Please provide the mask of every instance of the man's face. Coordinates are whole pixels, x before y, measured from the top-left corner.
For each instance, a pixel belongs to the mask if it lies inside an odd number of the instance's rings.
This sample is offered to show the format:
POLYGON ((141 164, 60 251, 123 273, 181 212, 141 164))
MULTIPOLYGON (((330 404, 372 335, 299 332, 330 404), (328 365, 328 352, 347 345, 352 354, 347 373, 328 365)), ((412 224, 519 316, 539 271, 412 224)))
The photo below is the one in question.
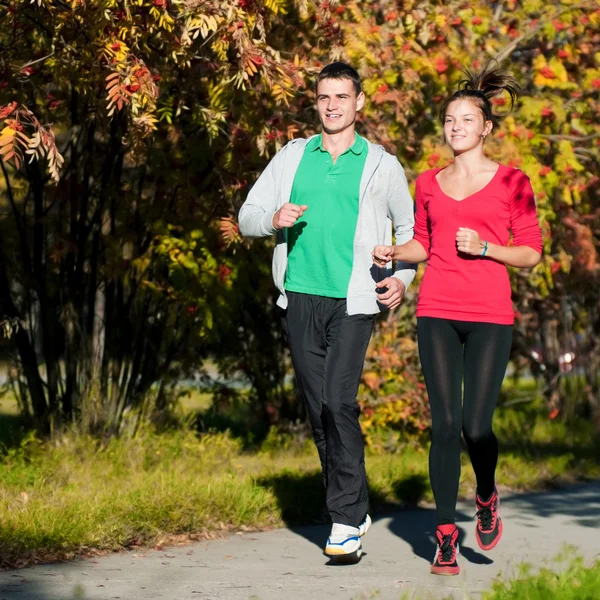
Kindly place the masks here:
POLYGON ((321 123, 324 131, 329 134, 338 133, 354 125, 357 111, 361 110, 364 105, 365 97, 363 92, 357 95, 353 82, 349 79, 336 79, 328 78, 319 82, 317 90, 317 107, 321 123))

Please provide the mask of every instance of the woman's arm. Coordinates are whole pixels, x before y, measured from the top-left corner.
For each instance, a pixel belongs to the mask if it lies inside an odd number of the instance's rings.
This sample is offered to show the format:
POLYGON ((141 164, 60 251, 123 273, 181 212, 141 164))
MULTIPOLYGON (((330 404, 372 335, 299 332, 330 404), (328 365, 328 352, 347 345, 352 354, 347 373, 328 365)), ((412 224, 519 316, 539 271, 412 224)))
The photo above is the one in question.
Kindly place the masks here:
POLYGON ((539 263, 542 255, 534 249, 527 246, 502 246, 488 243, 488 248, 486 256, 510 266, 521 268, 529 268, 533 267, 539 263))
POLYGON ((425 249, 419 241, 413 239, 401 245, 391 246, 377 245, 372 252, 373 261, 376 266, 385 267, 389 261, 398 261, 412 263, 417 263, 425 261, 429 258, 425 249))
POLYGON ((458 230, 456 238, 458 250, 467 254, 489 258, 496 260, 510 266, 521 268, 529 268, 538 264, 541 258, 541 254, 534 249, 526 245, 518 246, 504 246, 490 243, 481 239, 479 235, 476 231, 462 227, 458 230))

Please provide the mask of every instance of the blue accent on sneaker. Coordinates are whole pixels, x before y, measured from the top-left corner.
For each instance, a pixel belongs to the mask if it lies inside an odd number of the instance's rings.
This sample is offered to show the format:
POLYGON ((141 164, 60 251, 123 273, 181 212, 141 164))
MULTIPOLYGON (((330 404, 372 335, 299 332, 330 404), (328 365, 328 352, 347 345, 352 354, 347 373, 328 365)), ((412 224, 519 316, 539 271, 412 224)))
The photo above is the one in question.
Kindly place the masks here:
POLYGON ((331 542, 330 538, 328 538, 327 544, 333 546, 342 546, 348 542, 353 541, 357 541, 360 539, 359 536, 355 536, 357 537, 350 537, 345 540, 344 541, 339 543, 335 543, 331 542))

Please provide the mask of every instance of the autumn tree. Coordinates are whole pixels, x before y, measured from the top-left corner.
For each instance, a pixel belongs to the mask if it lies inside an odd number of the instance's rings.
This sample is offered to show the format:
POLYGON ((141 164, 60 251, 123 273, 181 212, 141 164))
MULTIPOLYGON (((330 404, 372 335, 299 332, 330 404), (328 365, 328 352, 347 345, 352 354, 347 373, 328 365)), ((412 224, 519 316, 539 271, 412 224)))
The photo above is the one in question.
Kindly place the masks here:
MULTIPOLYGON (((521 85, 521 100, 486 147, 492 158, 523 170, 530 178, 535 191, 544 238, 544 259, 533 271, 511 271, 517 320, 514 350, 517 367, 525 364, 539 377, 553 413, 567 403, 568 395, 559 381, 564 370, 560 357, 572 351, 585 381, 579 388, 579 410, 600 409, 598 290, 598 240, 600 116, 600 12, 597 3, 564 1, 554 5, 535 0, 478 3, 379 2, 351 4, 341 10, 344 54, 360 68, 371 103, 363 118, 364 130, 400 155, 412 181, 420 171, 448 163, 450 156, 443 144, 437 111, 441 101, 453 92, 462 76, 461 67, 478 68, 493 58, 516 75, 521 85)), ((508 108, 508 98, 494 98, 495 110, 501 113, 508 108)))
POLYGON ((209 353, 225 367, 246 371, 264 408, 283 376, 267 364, 278 361, 277 343, 268 343, 258 352, 264 329, 273 327, 265 297, 265 268, 244 245, 227 250, 240 237, 231 219, 252 175, 266 158, 299 130, 292 120, 284 118, 297 89, 303 88, 306 68, 292 52, 283 57, 276 44, 315 45, 320 35, 317 5, 276 0, 227 2, 154 0, 73 2, 8 0, 0 3, 0 149, 3 172, 0 263, 0 300, 3 319, 21 325, 14 329, 12 378, 24 413, 32 416, 41 432, 50 432, 73 420, 92 430, 118 431, 125 411, 134 408, 139 419, 148 413, 145 401, 152 396, 156 408, 166 407, 169 384, 197 369, 209 353))
MULTIPOLYGON (((518 77, 523 95, 487 147, 491 157, 522 169, 532 179, 544 234, 544 259, 534 270, 511 272, 517 316, 515 355, 535 370, 532 348, 543 347, 545 388, 549 401, 561 406, 559 350, 574 343, 586 369, 581 405, 598 406, 598 178, 600 59, 600 11, 595 1, 548 3, 537 0, 470 3, 382 0, 359 2, 157 0, 73 2, 0 0, 4 26, 0 33, 0 148, 4 178, 0 280, 1 314, 24 325, 13 337, 18 356, 16 381, 42 428, 83 414, 86 401, 92 405, 92 421, 116 429, 126 407, 144 406, 142 400, 182 375, 210 354, 226 372, 243 371, 251 380, 262 420, 276 419, 285 414, 284 369, 269 273, 269 242, 242 243, 234 219, 247 190, 274 152, 293 136, 315 133, 313 76, 328 60, 341 58, 358 67, 369 101, 360 118, 359 131, 399 155, 411 182, 419 172, 448 161, 436 112, 442 100, 454 90, 464 65, 475 68, 494 58, 518 77)), ((398 376, 371 354, 363 393, 366 408, 373 383, 384 386, 398 376)), ((373 346, 375 353, 408 348, 415 328, 405 327, 394 342, 385 328, 373 346)), ((405 354, 398 368, 411 370, 408 380, 418 382, 418 364, 405 354)), ((396 398, 415 392, 392 384, 396 398)), ((496 110, 508 111, 507 100, 496 98, 496 110)), ((423 391, 419 389, 413 405, 422 407, 423 391)))

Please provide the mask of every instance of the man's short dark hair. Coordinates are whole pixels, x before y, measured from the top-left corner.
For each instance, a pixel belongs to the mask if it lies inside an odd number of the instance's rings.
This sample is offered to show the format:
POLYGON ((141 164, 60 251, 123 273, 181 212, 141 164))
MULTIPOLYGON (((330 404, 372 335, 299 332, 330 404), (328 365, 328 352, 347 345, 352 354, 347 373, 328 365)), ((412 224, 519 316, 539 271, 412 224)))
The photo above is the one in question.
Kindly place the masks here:
POLYGON ((359 74, 354 68, 347 64, 339 61, 330 64, 323 68, 321 72, 319 73, 317 81, 317 89, 319 82, 325 79, 349 79, 353 83, 357 95, 361 93, 362 88, 359 74))

